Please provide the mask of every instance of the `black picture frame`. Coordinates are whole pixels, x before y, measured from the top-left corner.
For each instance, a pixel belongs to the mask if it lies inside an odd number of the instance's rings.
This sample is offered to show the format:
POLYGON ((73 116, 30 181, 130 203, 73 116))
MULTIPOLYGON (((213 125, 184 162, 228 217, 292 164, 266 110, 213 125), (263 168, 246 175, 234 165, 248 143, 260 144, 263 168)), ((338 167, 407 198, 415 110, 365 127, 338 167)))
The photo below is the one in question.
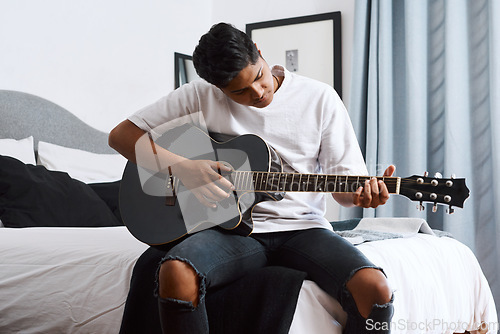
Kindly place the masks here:
POLYGON ((342 74, 341 11, 290 18, 246 24, 246 33, 257 45, 270 65, 277 64, 286 65, 286 59, 291 52, 295 51, 298 59, 297 68, 292 68, 299 74, 320 80, 333 86, 333 87, 342 98, 342 74), (301 58, 305 58, 302 65, 301 58), (331 55, 332 60, 328 61, 331 55))
POLYGON ((197 78, 199 78, 194 69, 194 66, 192 60, 192 56, 176 52, 174 52, 174 81, 176 90, 182 85, 187 83, 197 78))

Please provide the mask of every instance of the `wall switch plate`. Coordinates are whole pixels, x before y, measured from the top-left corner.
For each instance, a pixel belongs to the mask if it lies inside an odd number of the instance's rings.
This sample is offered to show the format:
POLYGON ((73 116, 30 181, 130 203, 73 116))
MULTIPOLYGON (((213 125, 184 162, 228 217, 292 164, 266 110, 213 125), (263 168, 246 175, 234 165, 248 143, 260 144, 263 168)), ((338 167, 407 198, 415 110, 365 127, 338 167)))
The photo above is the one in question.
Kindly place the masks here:
POLYGON ((293 72, 297 72, 298 70, 298 50, 287 50, 286 53, 286 67, 288 71, 293 72))

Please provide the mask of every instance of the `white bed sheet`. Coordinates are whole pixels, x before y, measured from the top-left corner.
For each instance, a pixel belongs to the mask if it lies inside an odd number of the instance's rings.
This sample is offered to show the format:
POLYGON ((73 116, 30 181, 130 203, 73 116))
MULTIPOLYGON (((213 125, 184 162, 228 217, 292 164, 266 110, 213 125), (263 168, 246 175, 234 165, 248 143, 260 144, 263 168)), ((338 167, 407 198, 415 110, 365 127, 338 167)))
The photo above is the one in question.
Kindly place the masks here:
MULTIPOLYGON (((413 237, 370 242, 357 246, 373 263, 384 268, 391 286, 395 293, 394 314, 391 325, 392 333, 462 333, 466 330, 473 332, 483 322, 487 323, 490 329, 489 333, 496 333, 498 329, 497 315, 494 301, 489 286, 476 258, 468 247, 454 239, 446 237, 441 238, 425 234, 419 234, 413 237)), ((312 282, 306 281, 301 291, 296 312, 300 317, 294 318, 290 334, 313 333, 341 333, 341 323, 345 322, 346 316, 339 303, 327 295, 312 282)))
POLYGON ((135 262, 147 246, 134 239, 125 227, 107 227, 105 228, 26 228, 22 229, 4 228, 0 229, 0 333, 97 333, 101 334, 118 332, 129 287, 130 279, 135 262))
MULTIPOLYGON (((125 227, 103 228, 30 228, 20 229, 0 228, 0 333, 118 333, 133 267, 137 259, 147 247, 132 237, 125 227)), ((394 333, 447 333, 460 332, 451 326, 467 324, 471 326, 463 329, 471 330, 472 324, 484 321, 496 325, 496 311, 490 289, 475 257, 468 248, 454 239, 442 238, 419 234, 417 237, 370 242, 357 246, 376 264, 383 267, 395 292, 395 312, 393 322, 394 333), (450 331, 441 330, 447 323, 450 331)), ((290 334, 315 333, 341 333, 341 325, 345 320, 345 314, 338 303, 323 292, 313 282, 305 281, 300 293, 297 307, 290 334)))

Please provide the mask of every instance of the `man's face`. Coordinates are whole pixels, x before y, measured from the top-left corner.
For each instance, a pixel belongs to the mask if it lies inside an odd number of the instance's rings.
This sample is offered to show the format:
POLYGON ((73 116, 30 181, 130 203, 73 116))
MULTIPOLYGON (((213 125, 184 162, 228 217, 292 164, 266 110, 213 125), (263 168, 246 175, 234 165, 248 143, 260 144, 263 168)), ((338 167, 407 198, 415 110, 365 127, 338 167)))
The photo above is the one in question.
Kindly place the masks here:
POLYGON ((272 102, 274 91, 274 80, 269 67, 261 56, 255 65, 250 64, 239 72, 240 73, 225 87, 221 89, 228 97, 239 104, 261 108, 268 106, 272 102))

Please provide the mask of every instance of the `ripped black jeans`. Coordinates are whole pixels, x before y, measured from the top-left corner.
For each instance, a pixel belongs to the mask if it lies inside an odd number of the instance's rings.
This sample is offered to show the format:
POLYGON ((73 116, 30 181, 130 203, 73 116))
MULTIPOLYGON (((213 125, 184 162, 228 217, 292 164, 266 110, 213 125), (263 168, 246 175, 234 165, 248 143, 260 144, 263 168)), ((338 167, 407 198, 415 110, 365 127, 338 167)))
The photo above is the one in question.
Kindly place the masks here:
POLYGON ((357 249, 350 243, 331 231, 319 228, 305 230, 255 234, 247 238, 216 229, 205 230, 191 236, 174 247, 167 253, 162 262, 175 259, 183 261, 191 265, 200 277, 199 303, 196 308, 189 302, 167 298, 158 297, 161 323, 164 333, 191 333, 202 334, 209 333, 207 314, 205 306, 205 290, 226 284, 235 280, 258 268, 268 265, 279 265, 306 272, 309 279, 339 301, 348 315, 347 323, 343 333, 390 333, 387 329, 393 314, 392 301, 383 305, 374 305, 368 319, 364 319, 359 313, 352 297, 344 285, 358 270, 365 268, 377 268, 357 249))

